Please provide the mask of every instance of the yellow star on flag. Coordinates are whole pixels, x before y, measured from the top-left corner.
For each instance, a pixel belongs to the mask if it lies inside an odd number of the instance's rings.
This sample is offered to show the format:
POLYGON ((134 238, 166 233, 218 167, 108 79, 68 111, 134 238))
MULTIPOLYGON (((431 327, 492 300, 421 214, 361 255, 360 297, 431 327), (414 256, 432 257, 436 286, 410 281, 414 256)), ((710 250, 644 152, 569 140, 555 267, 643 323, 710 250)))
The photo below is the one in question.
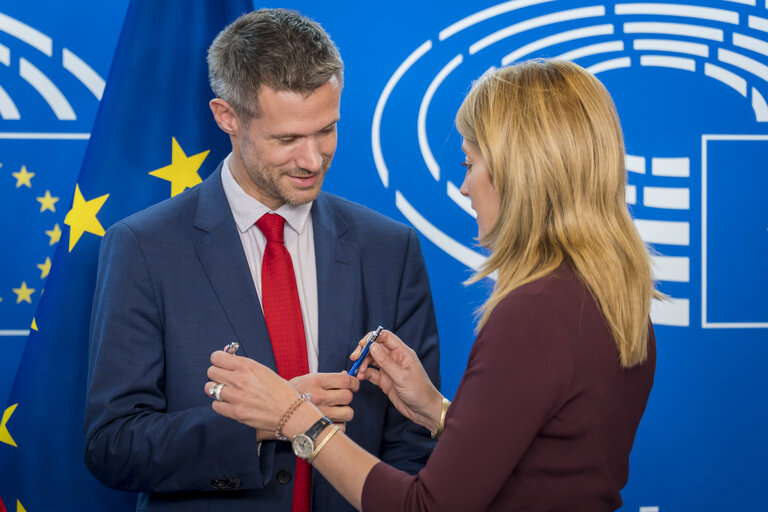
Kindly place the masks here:
POLYGON ((45 279, 48 275, 50 271, 51 267, 51 261, 50 257, 46 258, 46 259, 44 263, 39 264, 35 265, 41 270, 41 279, 45 279))
POLYGON ((32 303, 31 296, 36 290, 33 288, 28 288, 26 283, 24 280, 19 288, 13 288, 12 290, 17 296, 17 304, 23 301, 27 302, 31 304, 32 303))
POLYGON ((22 505, 20 502, 21 501, 17 499, 17 511, 15 512, 26 512, 26 510, 22 505))
POLYGON ((51 246, 59 242, 62 232, 57 222, 52 230, 45 230, 46 235, 50 237, 49 246, 51 246))
POLYGON ((207 156, 209 150, 187 157, 175 138, 176 137, 172 137, 172 163, 169 165, 150 172, 149 175, 171 182, 171 198, 183 192, 186 188, 190 188, 202 182, 198 172, 200 167, 207 156))
POLYGON ((14 447, 17 447, 17 445, 11 436, 7 428, 7 423, 18 405, 19 404, 15 404, 8 407, 4 412, 2 418, 0 422, 0 442, 7 444, 14 447))
POLYGON ((23 185, 31 189, 31 178, 35 176, 35 173, 31 173, 27 172, 26 166, 22 165, 21 170, 18 172, 11 173, 16 179, 16 189, 23 185))
POLYGON ((36 318, 33 318, 31 326, 31 329, 35 331, 38 331, 38 328, 36 322, 36 318))
POLYGON ((103 236, 105 232, 96 215, 102 207, 109 196, 108 194, 86 201, 83 196, 79 188, 77 183, 72 208, 67 214, 65 218, 64 223, 70 227, 69 250, 70 253, 84 232, 88 232, 99 236, 103 236))
POLYGON ((51 196, 50 191, 46 190, 44 197, 38 197, 37 201, 41 203, 41 207, 40 211, 41 213, 48 210, 55 212, 55 204, 60 198, 51 196))

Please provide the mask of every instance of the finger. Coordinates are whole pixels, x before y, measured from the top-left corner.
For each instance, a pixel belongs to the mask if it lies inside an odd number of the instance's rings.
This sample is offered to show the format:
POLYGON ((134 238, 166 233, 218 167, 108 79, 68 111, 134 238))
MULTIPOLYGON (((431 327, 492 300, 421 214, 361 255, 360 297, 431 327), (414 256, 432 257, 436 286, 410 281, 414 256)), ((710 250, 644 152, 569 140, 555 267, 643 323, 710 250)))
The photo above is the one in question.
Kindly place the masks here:
POLYGON ((353 394, 359 392, 360 382, 356 377, 350 376, 347 372, 342 370, 340 373, 346 378, 344 379, 349 379, 349 386, 348 388, 353 394))
POLYGON ((212 407, 215 412, 223 416, 240 421, 242 421, 236 415, 236 408, 231 404, 224 401, 218 401, 214 400, 212 403, 212 407))
POLYGON ((358 373, 367 369, 370 365, 374 364, 375 366, 375 362, 371 354, 369 353, 360 365, 358 373))
POLYGON ((353 352, 350 356, 350 359, 354 361, 359 358, 361 352, 367 343, 369 339, 374 332, 372 331, 367 333, 364 337, 360 339, 357 346, 353 352))
POLYGON ((222 350, 217 351, 213 352, 210 358, 210 362, 215 366, 229 370, 235 369, 239 363, 240 358, 232 354, 227 353, 222 350))
POLYGON ((322 414, 330 419, 335 423, 345 423, 351 421, 354 416, 354 410, 348 406, 338 406, 334 407, 328 406, 319 406, 318 408, 322 414))
POLYGON ((383 330, 379 337, 378 337, 376 341, 379 345, 383 345, 385 347, 389 350, 406 349, 410 349, 397 335, 392 332, 388 330, 383 330))
POLYGON ((326 390, 337 389, 349 389, 355 392, 359 389, 359 382, 353 377, 346 372, 339 372, 337 373, 327 373, 317 374, 320 381, 321 388, 326 390))
MULTIPOLYGON (((216 400, 215 394, 213 394, 213 388, 219 383, 216 381, 210 381, 205 384, 204 389, 207 395, 213 399, 216 400)), ((224 383, 219 393, 220 400, 216 401, 226 401, 226 395, 225 391, 229 387, 224 383)))
POLYGON ((230 370, 226 370, 222 368, 215 366, 210 366, 207 372, 207 377, 212 381, 216 383, 222 383, 232 385, 234 381, 234 372, 230 370))
POLYGON ((324 390, 318 394, 317 399, 313 394, 312 401, 315 405, 332 406, 345 406, 352 402, 355 393, 348 389, 342 390, 324 390))
POLYGON ((358 377, 363 380, 366 380, 372 383, 378 387, 380 387, 381 378, 381 374, 379 370, 373 367, 369 367, 364 371, 361 370, 358 374, 358 377))
POLYGON ((371 347, 370 353, 374 360, 376 365, 382 370, 386 372, 397 382, 403 375, 406 371, 392 358, 389 350, 382 346, 376 344, 371 347))

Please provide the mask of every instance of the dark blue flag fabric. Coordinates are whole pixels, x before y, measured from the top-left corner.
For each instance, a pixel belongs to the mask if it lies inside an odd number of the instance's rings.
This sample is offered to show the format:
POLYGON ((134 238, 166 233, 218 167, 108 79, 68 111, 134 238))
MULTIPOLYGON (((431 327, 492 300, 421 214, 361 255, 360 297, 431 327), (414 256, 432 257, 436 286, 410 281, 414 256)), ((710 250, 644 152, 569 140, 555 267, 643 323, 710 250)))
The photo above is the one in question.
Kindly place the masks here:
POLYGON ((239 15, 252 9, 252 2, 245 0, 169 1, 133 0, 129 7, 81 171, 72 193, 61 239, 8 402, 0 424, 0 511, 115 511, 135 509, 135 495, 106 489, 86 470, 83 460, 84 441, 83 422, 88 354, 88 334, 99 244, 106 228, 130 214, 200 183, 229 151, 229 140, 214 122, 207 103, 213 96, 207 81, 206 50, 218 32, 239 15))

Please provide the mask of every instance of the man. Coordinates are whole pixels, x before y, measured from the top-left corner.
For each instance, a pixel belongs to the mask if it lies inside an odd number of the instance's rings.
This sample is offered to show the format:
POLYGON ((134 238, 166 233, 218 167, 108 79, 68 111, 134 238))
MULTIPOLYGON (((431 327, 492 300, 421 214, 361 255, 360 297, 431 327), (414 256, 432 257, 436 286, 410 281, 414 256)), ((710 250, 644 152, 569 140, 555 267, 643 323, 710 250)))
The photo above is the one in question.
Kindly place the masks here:
POLYGON ((106 486, 140 492, 138 510, 310 510, 332 510, 350 509, 321 476, 297 461, 289 443, 276 440, 274 432, 258 432, 214 413, 202 389, 211 352, 237 340, 240 354, 277 369, 363 447, 398 467, 415 473, 433 448, 427 432, 403 418, 380 391, 343 373, 359 338, 380 324, 412 343, 433 380, 439 379, 437 333, 426 271, 415 232, 370 210, 319 190, 336 148, 343 66, 335 45, 319 25, 292 11, 264 9, 244 15, 220 33, 209 50, 209 76, 216 98, 209 102, 216 122, 231 138, 232 152, 203 184, 113 225, 103 238, 93 312, 86 420, 86 465, 106 486))

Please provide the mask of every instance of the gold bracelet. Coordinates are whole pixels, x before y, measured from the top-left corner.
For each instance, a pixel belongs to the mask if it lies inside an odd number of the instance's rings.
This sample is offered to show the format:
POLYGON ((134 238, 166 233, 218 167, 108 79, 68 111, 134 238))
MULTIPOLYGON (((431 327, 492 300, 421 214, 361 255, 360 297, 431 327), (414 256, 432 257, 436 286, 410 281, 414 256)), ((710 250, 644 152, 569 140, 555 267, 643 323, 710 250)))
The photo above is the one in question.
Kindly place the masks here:
POLYGON ((282 430, 285 425, 290 417, 301 404, 302 403, 311 399, 310 394, 306 393, 302 393, 296 400, 287 410, 282 416, 278 425, 275 432, 277 439, 284 441, 288 440, 286 436, 282 432, 282 430))
POLYGON ((333 435, 340 430, 340 427, 335 424, 330 433, 325 436, 315 448, 311 455, 307 460, 308 463, 311 464, 320 451, 333 435))
POLYGON ((442 404, 440 422, 436 432, 431 433, 431 438, 435 439, 439 438, 443 431, 444 430, 446 414, 451 402, 444 397, 442 399, 442 404))

